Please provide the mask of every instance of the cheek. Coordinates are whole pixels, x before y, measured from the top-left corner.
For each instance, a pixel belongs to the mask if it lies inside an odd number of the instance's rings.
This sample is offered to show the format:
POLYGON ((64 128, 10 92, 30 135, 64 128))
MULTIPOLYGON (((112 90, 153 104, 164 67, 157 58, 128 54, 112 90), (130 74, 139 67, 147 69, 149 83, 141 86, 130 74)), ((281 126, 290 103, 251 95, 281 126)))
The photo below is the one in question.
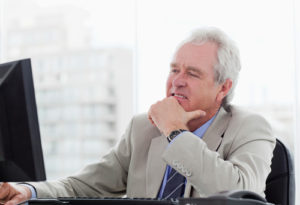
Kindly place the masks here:
POLYGON ((171 78, 168 78, 166 84, 166 96, 168 96, 169 90, 170 90, 172 86, 171 87, 172 83, 170 82, 173 82, 169 79, 171 78))
POLYGON ((196 87, 199 89, 193 89, 193 93, 191 95, 192 103, 194 106, 199 105, 201 105, 210 104, 214 102, 216 97, 215 92, 212 87, 199 86, 200 85, 196 86, 197 85, 193 86, 196 88, 196 87))
POLYGON ((171 77, 168 77, 166 84, 166 88, 169 89, 172 87, 172 81, 173 81, 171 77))

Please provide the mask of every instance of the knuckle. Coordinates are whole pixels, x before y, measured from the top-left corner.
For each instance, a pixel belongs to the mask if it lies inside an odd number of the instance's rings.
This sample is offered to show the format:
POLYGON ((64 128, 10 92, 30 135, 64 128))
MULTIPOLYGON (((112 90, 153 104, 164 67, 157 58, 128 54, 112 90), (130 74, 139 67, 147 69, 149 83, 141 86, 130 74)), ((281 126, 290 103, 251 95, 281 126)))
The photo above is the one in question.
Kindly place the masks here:
POLYGON ((156 102, 157 105, 161 104, 165 99, 161 100, 160 100, 156 102))
POLYGON ((5 205, 14 205, 18 204, 18 202, 14 200, 12 200, 7 202, 6 201, 5 205))
POLYGON ((5 205, 10 205, 19 204, 21 202, 25 201, 25 198, 21 196, 17 195, 19 196, 15 196, 12 200, 8 201, 5 205))
POLYGON ((148 116, 152 116, 151 115, 153 111, 153 104, 148 111, 148 116))
POLYGON ((23 195, 19 194, 20 195, 15 196, 15 199, 18 201, 20 201, 24 199, 25 197, 23 195))

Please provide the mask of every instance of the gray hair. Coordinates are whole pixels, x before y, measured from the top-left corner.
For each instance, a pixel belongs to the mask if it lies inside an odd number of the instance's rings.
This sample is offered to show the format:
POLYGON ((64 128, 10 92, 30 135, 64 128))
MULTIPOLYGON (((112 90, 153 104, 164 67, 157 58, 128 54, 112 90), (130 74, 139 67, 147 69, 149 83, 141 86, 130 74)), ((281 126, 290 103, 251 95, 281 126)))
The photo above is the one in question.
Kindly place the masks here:
POLYGON ((194 31, 189 38, 186 39, 181 45, 187 43, 202 44, 207 41, 215 43, 218 45, 217 62, 214 66, 215 80, 216 83, 220 84, 224 83, 228 79, 232 79, 232 87, 225 98, 223 99, 222 106, 226 108, 228 104, 233 98, 233 93, 237 83, 238 79, 238 75, 241 68, 240 58, 239 55, 239 51, 234 41, 229 38, 224 32, 217 28, 211 27, 207 27, 205 28, 201 28, 194 31))

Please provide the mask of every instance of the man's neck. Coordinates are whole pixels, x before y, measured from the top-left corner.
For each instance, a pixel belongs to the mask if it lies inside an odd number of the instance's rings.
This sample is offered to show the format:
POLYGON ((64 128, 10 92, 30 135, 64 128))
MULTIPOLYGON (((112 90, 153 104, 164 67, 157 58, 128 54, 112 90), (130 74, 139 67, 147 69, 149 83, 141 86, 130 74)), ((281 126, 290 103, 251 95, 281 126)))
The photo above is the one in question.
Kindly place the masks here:
POLYGON ((219 111, 220 107, 218 107, 218 108, 211 112, 207 112, 205 117, 200 118, 189 121, 188 126, 189 130, 192 132, 193 132, 204 124, 208 121, 219 111))

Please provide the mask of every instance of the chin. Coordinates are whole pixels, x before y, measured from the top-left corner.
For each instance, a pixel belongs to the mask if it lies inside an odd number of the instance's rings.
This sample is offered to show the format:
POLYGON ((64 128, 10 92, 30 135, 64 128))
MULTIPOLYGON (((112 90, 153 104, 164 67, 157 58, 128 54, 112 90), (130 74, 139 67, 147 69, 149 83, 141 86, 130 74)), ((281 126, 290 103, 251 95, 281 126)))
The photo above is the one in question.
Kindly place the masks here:
POLYGON ((180 103, 179 101, 179 103, 183 109, 187 112, 191 111, 189 107, 189 106, 184 103, 180 103))

